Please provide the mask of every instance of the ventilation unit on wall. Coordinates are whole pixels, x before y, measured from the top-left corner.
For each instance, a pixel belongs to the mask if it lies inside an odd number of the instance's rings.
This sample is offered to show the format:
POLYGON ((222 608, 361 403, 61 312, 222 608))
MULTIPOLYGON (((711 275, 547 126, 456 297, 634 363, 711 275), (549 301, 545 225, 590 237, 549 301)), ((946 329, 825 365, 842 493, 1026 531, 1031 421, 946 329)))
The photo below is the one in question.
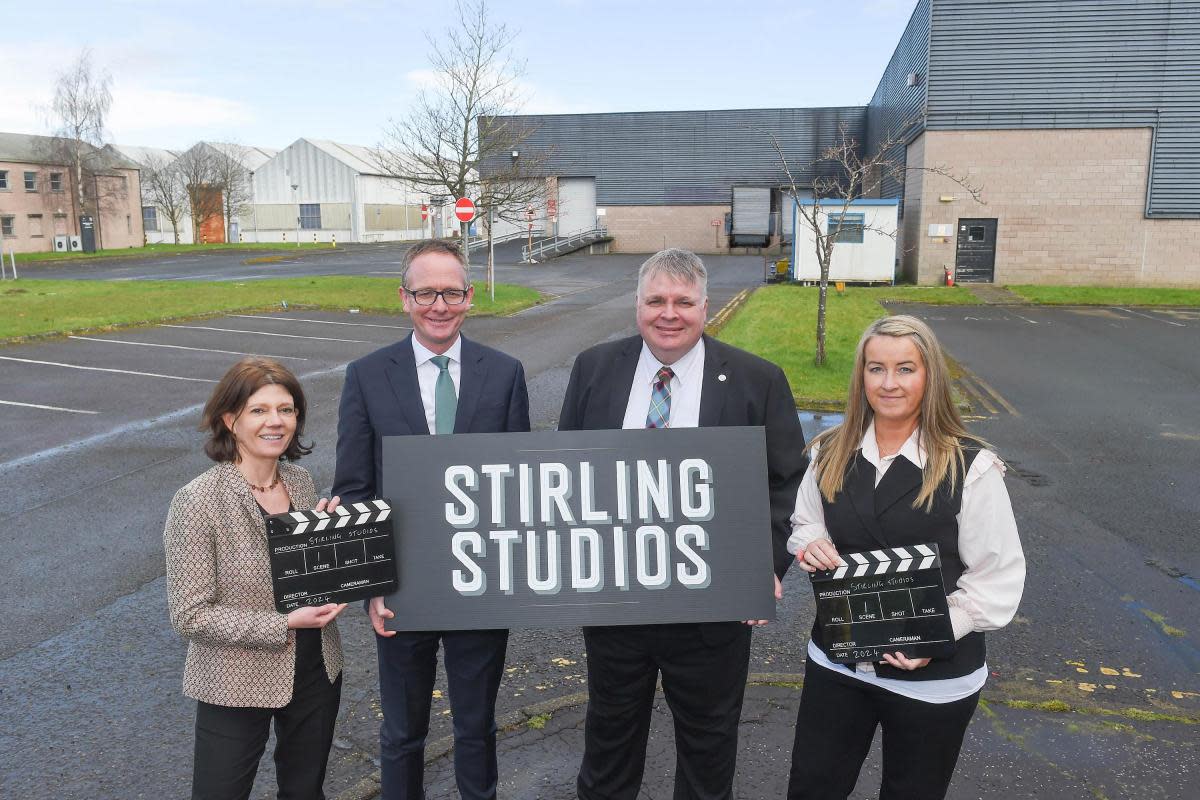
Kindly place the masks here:
POLYGON ((68 248, 68 236, 64 235, 54 235, 54 248, 55 252, 67 252, 68 248))
POLYGON ((78 252, 82 251, 81 237, 78 235, 71 235, 69 238, 69 247, 71 252, 78 252))

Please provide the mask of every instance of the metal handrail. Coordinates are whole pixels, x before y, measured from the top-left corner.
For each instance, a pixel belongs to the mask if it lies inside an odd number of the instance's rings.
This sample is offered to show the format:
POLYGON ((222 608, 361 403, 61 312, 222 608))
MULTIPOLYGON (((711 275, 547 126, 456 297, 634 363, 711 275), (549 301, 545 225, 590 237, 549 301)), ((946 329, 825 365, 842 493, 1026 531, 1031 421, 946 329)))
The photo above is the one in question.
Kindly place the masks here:
MULTIPOLYGON (((544 233, 543 229, 536 228, 526 231, 518 231, 493 238, 493 244, 500 244, 519 239, 526 239, 532 236, 540 238, 544 233)), ((467 249, 470 251, 487 246, 487 240, 486 236, 470 238, 467 249)))
POLYGON ((522 248, 523 261, 529 262, 537 257, 553 251, 558 251, 570 247, 577 248, 608 237, 608 232, 606 226, 597 226, 597 227, 574 233, 568 236, 552 238, 535 246, 531 249, 527 246, 522 248))

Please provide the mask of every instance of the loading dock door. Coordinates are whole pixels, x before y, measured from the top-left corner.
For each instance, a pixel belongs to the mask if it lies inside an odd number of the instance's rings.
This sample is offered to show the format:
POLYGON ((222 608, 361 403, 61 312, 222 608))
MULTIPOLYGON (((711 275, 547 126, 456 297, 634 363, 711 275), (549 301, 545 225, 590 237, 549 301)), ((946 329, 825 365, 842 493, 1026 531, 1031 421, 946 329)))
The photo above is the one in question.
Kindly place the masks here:
POLYGON ((955 279, 961 282, 972 282, 989 283, 994 281, 995 245, 998 219, 991 219, 959 219, 958 225, 955 279))
POLYGON ((558 182, 558 235, 566 236, 595 228, 597 223, 594 177, 559 177, 558 182))

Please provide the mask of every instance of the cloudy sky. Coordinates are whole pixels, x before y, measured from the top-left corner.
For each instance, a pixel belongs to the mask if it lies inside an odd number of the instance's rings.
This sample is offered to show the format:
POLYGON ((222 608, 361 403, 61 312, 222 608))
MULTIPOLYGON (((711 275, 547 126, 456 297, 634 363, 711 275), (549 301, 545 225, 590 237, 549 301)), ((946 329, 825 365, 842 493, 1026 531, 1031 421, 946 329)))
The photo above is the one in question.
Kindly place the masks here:
MULTIPOLYGON (((365 145, 377 145, 390 119, 401 117, 428 67, 426 34, 435 35, 453 22, 453 4, 445 0, 249 0, 184 3, 173 0, 61 0, 50 14, 38 3, 19 3, 5 12, 5 44, 0 47, 0 131, 47 133, 51 127, 42 109, 49 104, 56 76, 86 47, 111 75, 114 100, 108 123, 110 142, 184 148, 203 138, 282 148, 302 136, 365 145)), ((491 0, 491 16, 519 32, 513 49, 524 62, 525 113, 552 113, 857 105, 868 102, 917 0, 866 0, 841 6, 813 0, 718 2, 699 0, 491 0)))

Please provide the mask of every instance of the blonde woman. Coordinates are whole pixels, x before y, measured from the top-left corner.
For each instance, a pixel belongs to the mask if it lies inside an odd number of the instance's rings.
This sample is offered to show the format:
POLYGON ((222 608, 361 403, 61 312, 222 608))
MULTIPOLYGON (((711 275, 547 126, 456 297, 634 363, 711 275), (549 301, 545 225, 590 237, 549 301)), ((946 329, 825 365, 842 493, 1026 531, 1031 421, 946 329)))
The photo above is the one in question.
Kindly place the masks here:
POLYGON ((265 516, 295 510, 333 510, 338 499, 317 501, 312 476, 293 462, 311 451, 301 443, 307 404, 297 377, 279 363, 265 358, 246 358, 232 366, 215 388, 204 409, 201 429, 209 434, 204 451, 216 464, 178 491, 170 506, 164 536, 170 619, 174 628, 189 641, 183 683, 185 694, 197 701, 192 797, 196 800, 238 800, 249 797, 273 722, 276 734, 275 759, 280 798, 324 800, 322 787, 339 704, 343 656, 335 620, 345 604, 303 607, 282 615, 274 609, 265 516))
POLYGON ((839 554, 935 542, 939 545, 956 650, 947 658, 909 658, 899 652, 885 654, 882 661, 847 666, 831 662, 818 625, 813 627, 793 749, 788 798, 846 798, 853 789, 877 726, 882 728, 883 770, 880 797, 884 800, 928 800, 945 797, 969 722, 986 679, 984 632, 1002 627, 1013 618, 1023 590, 1025 564, 999 458, 966 430, 951 397, 948 373, 941 348, 929 327, 912 316, 877 319, 864 333, 857 348, 844 422, 813 440, 811 463, 799 490, 789 546, 801 568, 809 572, 839 566, 839 554))

